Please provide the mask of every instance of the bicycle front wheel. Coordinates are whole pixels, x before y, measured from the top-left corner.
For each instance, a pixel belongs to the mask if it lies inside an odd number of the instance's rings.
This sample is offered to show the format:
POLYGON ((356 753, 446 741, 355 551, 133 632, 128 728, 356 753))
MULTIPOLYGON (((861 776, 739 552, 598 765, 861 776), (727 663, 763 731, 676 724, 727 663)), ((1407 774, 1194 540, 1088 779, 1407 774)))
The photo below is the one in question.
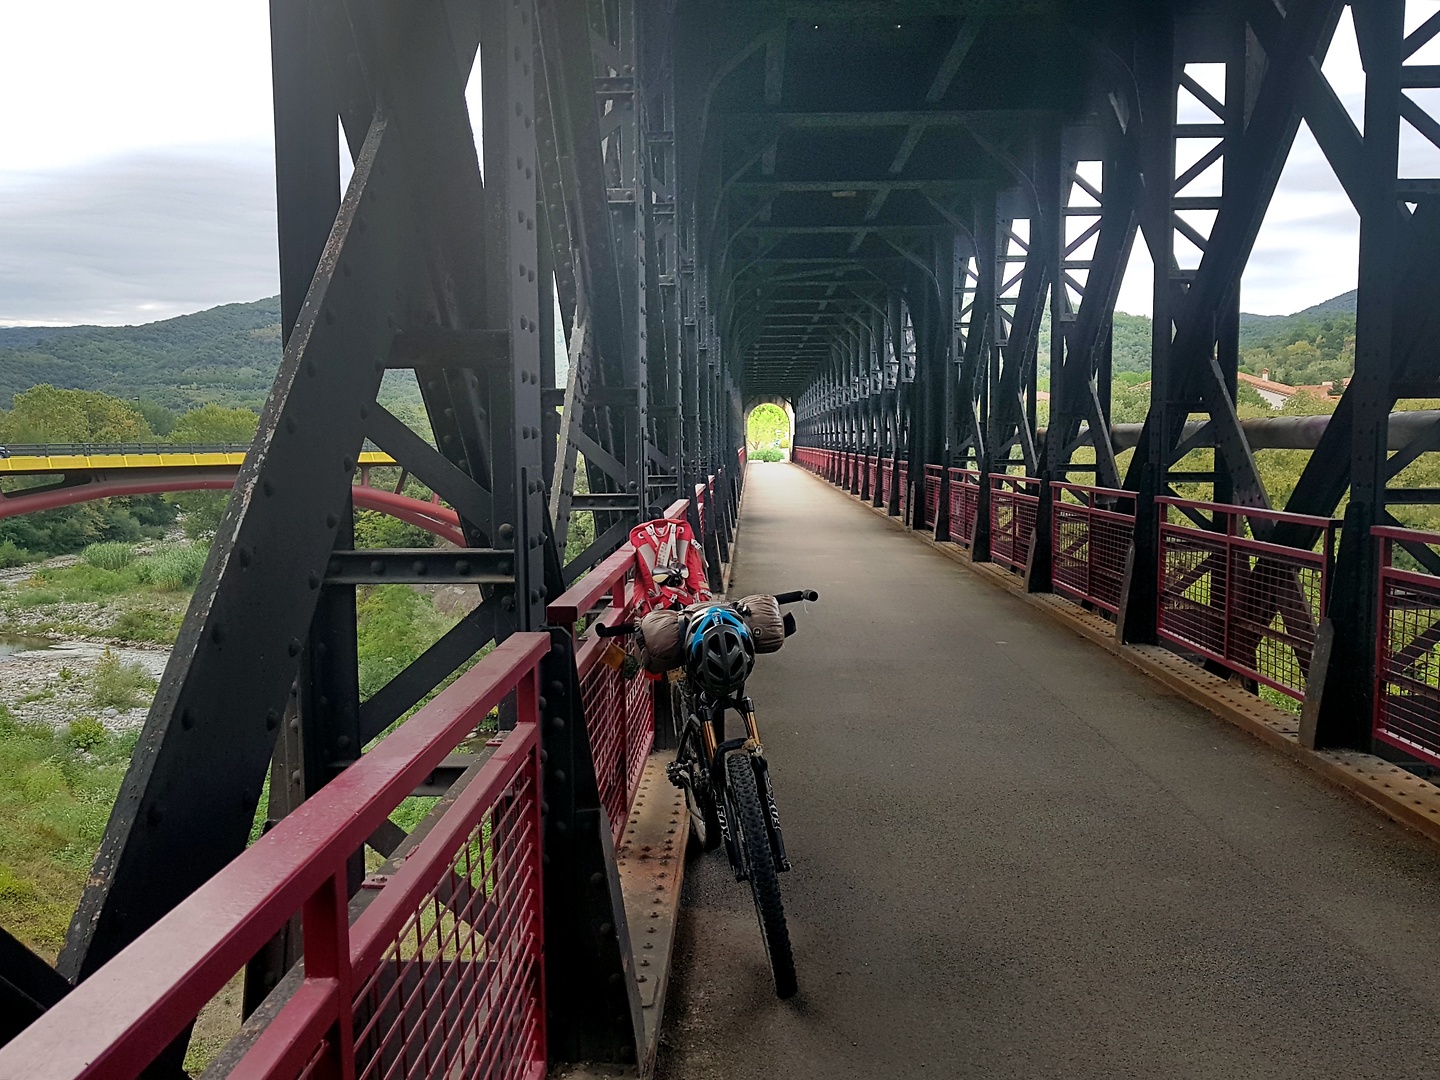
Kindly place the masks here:
POLYGON ((778 998, 789 998, 797 992, 798 984, 774 857, 753 766, 747 753, 738 750, 726 758, 726 792, 731 828, 736 836, 750 884, 756 910, 778 998))

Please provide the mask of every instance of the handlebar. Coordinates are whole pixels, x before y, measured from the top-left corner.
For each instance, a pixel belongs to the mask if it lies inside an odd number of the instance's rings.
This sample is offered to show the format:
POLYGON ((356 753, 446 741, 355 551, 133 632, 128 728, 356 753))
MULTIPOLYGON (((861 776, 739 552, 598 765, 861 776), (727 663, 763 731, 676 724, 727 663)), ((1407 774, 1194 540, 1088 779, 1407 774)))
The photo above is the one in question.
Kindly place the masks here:
POLYGON ((597 637, 604 638, 620 637, 636 633, 639 625, 635 623, 620 623, 613 626, 608 626, 604 624, 596 624, 595 629, 597 637))
POLYGON ((818 601, 818 593, 813 590, 797 590, 795 591, 774 595, 777 603, 782 605, 795 603, 803 601, 818 601))
MULTIPOLYGON (((621 637, 637 633, 639 629, 638 623, 629 622, 612 625, 597 623, 594 628, 597 638, 610 638, 621 637)), ((813 590, 798 590, 775 595, 775 600, 781 605, 797 603, 803 601, 818 601, 818 593, 813 590)), ((793 618, 787 615, 787 619, 793 618)))

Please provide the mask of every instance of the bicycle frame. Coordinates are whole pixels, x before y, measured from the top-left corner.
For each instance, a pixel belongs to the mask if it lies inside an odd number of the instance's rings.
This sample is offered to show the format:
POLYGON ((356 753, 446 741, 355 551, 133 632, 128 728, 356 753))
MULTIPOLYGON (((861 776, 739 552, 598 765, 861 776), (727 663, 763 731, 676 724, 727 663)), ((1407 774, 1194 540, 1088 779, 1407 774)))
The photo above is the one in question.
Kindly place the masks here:
POLYGON ((730 752, 745 751, 756 774, 757 784, 763 798, 768 837, 778 870, 790 870, 779 815, 752 701, 744 693, 718 701, 701 692, 692 692, 688 684, 684 688, 685 719, 677 750, 677 759, 683 759, 692 744, 709 784, 709 798, 713 799, 727 854, 737 881, 746 880, 744 865, 725 808, 726 781, 725 762, 730 752), (725 713, 732 708, 741 716, 745 732, 743 737, 725 739, 725 713))

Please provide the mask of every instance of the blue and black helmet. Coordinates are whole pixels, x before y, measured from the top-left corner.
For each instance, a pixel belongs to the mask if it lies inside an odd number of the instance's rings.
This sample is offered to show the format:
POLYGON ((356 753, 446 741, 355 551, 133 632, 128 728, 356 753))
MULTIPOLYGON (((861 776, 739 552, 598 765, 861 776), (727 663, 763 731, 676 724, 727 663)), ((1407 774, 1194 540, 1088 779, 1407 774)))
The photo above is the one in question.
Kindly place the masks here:
POLYGON ((699 610, 692 615, 687 634, 686 657, 687 675, 709 694, 718 698, 736 694, 742 689, 754 665, 755 649, 750 631, 739 614, 731 606, 713 605, 699 610))

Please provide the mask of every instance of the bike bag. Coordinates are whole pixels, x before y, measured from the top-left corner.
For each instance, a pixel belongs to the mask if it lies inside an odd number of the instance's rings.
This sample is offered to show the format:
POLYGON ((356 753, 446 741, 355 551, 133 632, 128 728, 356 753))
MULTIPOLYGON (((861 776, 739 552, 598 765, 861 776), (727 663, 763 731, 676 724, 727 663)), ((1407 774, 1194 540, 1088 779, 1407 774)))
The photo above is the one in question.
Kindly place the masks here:
POLYGON ((660 675, 683 665, 685 632, 688 620, 683 612, 671 610, 655 610, 645 615, 639 622, 639 656, 645 670, 653 675, 660 675))
POLYGON ((773 653, 781 648, 786 635, 780 606, 772 594, 756 594, 741 598, 735 604, 750 631, 757 654, 773 653))

